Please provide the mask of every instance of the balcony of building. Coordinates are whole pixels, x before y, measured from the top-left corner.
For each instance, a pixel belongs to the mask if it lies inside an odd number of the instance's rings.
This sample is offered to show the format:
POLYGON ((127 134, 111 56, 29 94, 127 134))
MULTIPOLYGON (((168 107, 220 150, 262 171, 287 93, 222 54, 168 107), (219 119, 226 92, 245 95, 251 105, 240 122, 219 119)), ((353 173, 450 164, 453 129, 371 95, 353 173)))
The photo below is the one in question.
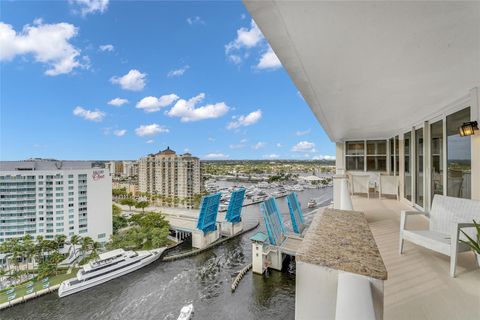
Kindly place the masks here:
MULTIPOLYGON (((458 256, 456 279, 449 276, 450 261, 449 257, 405 241, 404 254, 399 255, 399 236, 400 214, 401 210, 415 210, 409 205, 397 200, 374 197, 369 199, 365 196, 355 194, 352 198, 352 204, 355 211, 364 212, 388 272, 388 279, 384 283, 384 319, 480 319, 480 273, 476 264, 473 252, 465 252, 458 256)), ((408 227, 428 229, 428 220, 422 216, 415 216, 408 223, 408 227)))
MULTIPOLYGON (((407 242, 404 255, 399 255, 400 211, 407 209, 429 212, 436 195, 480 201, 480 132, 467 137, 459 132, 461 127, 480 120, 480 2, 431 2, 379 1, 375 2, 299 1, 243 1, 286 70, 336 148, 337 175, 334 180, 334 208, 364 212, 388 273, 381 300, 373 294, 373 303, 381 301, 384 312, 376 313, 375 319, 480 319, 480 276, 471 251, 459 254, 456 277, 450 277, 449 257, 407 242), (389 194, 395 199, 379 198, 384 176, 389 194)), ((342 310, 364 307, 365 292, 353 283, 348 288, 346 296, 330 297, 327 289, 318 288, 318 292, 333 299, 329 302, 349 301, 342 310), (358 295, 349 295, 359 288, 358 295)), ((326 279, 332 275, 332 267, 327 273, 320 265, 308 280, 326 279)), ((428 220, 419 216, 408 221, 413 227, 427 227, 428 220)), ((340 271, 329 289, 341 289, 340 271)), ((312 311, 321 302, 312 300, 312 311)), ((337 317, 341 307, 329 314, 337 317)), ((323 303, 322 308, 330 308, 331 303, 323 303)))

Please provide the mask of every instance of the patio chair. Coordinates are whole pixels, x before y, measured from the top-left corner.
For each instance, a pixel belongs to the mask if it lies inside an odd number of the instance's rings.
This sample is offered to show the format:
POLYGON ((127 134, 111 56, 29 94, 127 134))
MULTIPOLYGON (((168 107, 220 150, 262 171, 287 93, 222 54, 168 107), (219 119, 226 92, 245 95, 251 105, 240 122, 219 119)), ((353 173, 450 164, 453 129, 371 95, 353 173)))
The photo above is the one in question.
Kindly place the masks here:
POLYGON ((396 196, 397 201, 399 198, 399 185, 398 176, 382 175, 380 175, 379 184, 379 199, 381 199, 382 195, 383 194, 388 195, 392 195, 396 196))
POLYGON ((458 253, 472 250, 465 244, 460 242, 459 239, 465 237, 460 234, 460 229, 465 228, 464 231, 470 236, 475 238, 475 234, 473 220, 480 221, 480 201, 450 197, 441 195, 435 195, 430 212, 410 211, 401 211, 399 254, 403 253, 404 240, 407 240, 415 244, 443 254, 450 257, 450 276, 455 277, 456 262, 458 253), (429 217, 429 230, 416 230, 406 229, 407 217, 420 214, 429 217))
POLYGON ((352 175, 352 187, 351 185, 352 190, 352 194, 361 193, 366 193, 366 194, 369 199, 369 186, 370 176, 368 175, 352 175))

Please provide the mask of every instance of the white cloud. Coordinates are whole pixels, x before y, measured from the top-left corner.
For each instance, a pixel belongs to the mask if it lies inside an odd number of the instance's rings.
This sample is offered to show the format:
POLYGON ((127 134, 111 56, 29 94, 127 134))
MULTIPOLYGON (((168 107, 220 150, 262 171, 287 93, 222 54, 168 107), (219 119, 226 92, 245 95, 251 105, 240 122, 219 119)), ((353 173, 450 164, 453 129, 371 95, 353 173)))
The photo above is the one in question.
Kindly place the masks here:
POLYGON ((169 77, 178 77, 183 75, 190 67, 189 65, 185 65, 181 67, 180 68, 169 71, 167 75, 169 77))
POLYGON ((68 23, 46 24, 40 19, 36 19, 33 25, 25 25, 20 33, 16 32, 11 25, 0 22, 0 61, 8 61, 19 55, 31 54, 37 62, 47 64, 49 68, 45 72, 46 75, 53 76, 70 73, 76 68, 80 67, 84 67, 78 60, 81 51, 75 47, 68 41, 78 34, 78 28, 73 25, 68 23))
POLYGON ((69 0, 70 4, 74 6, 74 12, 79 13, 83 16, 85 16, 88 14, 99 12, 102 13, 108 8, 109 0, 69 0))
POLYGON ((230 108, 223 102, 212 104, 204 105, 206 106, 196 107, 196 105, 202 101, 205 97, 205 93, 200 93, 200 94, 188 100, 180 99, 175 104, 167 113, 170 117, 180 117, 182 122, 190 122, 208 119, 218 118, 224 115, 228 112, 230 108))
POLYGON ((279 158, 279 155, 277 154, 266 154, 268 155, 264 155, 263 157, 269 159, 275 159, 279 158))
POLYGON ((276 55, 271 47, 269 47, 262 55, 256 67, 259 69, 269 69, 274 70, 279 68, 283 66, 282 65, 280 61, 276 55))
POLYGON ((80 106, 76 106, 73 112, 74 115, 85 119, 86 120, 99 122, 102 121, 106 114, 103 112, 97 109, 95 111, 87 110, 80 106))
POLYGON ((237 144, 231 144, 230 143, 229 148, 234 149, 239 149, 245 147, 245 146, 244 142, 241 142, 237 144))
POLYGON ((316 152, 315 145, 313 142, 305 141, 301 141, 296 144, 296 145, 292 147, 291 151, 296 152, 316 152))
POLYGON ((188 17, 186 20, 189 25, 199 24, 201 25, 205 25, 205 21, 200 17, 198 16, 194 16, 196 17, 188 17))
POLYGON ((240 16, 243 21, 246 17, 246 14, 241 14, 241 16, 240 16))
POLYGON ((172 93, 173 94, 164 95, 158 98, 153 96, 148 96, 142 99, 137 103, 136 108, 141 109, 142 109, 146 112, 150 113, 151 112, 156 112, 160 110, 162 108, 170 105, 174 102, 180 98, 177 95, 172 93))
POLYGON ((225 47, 226 54, 230 53, 236 49, 245 48, 251 48, 257 46, 264 38, 260 30, 252 18, 251 25, 250 29, 243 27, 237 30, 237 35, 236 39, 227 44, 225 47))
POLYGON ((311 131, 311 129, 307 129, 309 130, 300 131, 296 131, 295 134, 297 136, 303 136, 309 134, 311 131))
POLYGON ((280 148, 281 147, 282 147, 284 146, 280 143, 277 143, 276 146, 280 148))
POLYGON ((119 98, 115 98, 111 100, 107 103, 110 105, 115 106, 121 106, 128 103, 128 101, 127 99, 119 98))
POLYGON ((106 44, 104 45, 100 45, 99 48, 100 50, 105 52, 106 51, 110 52, 114 51, 114 46, 111 44, 106 44))
POLYGON ((241 56, 235 54, 231 54, 226 57, 233 63, 235 64, 239 64, 243 61, 242 60, 241 56))
POLYGON ((263 148, 266 144, 263 142, 257 142, 256 144, 251 147, 256 150, 263 148))
POLYGON ((317 155, 311 158, 314 160, 335 160, 336 158, 335 156, 327 155, 317 155))
POLYGON ((126 134, 127 130, 123 129, 119 130, 114 130, 113 133, 115 136, 120 137, 124 136, 126 134))
POLYGON ((169 129, 164 127, 157 124, 151 124, 149 125, 142 125, 139 127, 135 129, 135 131, 136 135, 141 137, 146 136, 151 136, 156 135, 162 133, 168 133, 169 129))
MULTIPOLYGON (((261 44, 264 38, 260 30, 252 18, 250 28, 243 27, 237 30, 237 37, 232 41, 225 45, 225 53, 227 56, 228 60, 236 64, 242 63, 242 56, 238 53, 242 49, 250 49, 257 46, 261 44)), ((246 55, 248 56, 248 52, 246 55)))
POLYGON ((142 73, 136 69, 132 69, 125 75, 120 77, 114 76, 109 80, 114 84, 119 84, 123 90, 127 90, 136 91, 140 91, 144 89, 146 83, 146 79, 147 73, 142 73))
POLYGON ((205 157, 203 158, 208 159, 224 159, 229 157, 230 156, 222 153, 210 153, 203 156, 205 157))
POLYGON ((153 144, 155 141, 151 139, 149 140, 147 140, 146 143, 149 144, 153 144))
POLYGON ((217 140, 216 139, 212 137, 209 137, 208 140, 209 141, 213 142, 217 140))
POLYGON ((236 118, 227 125, 227 129, 235 129, 252 125, 258 122, 262 117, 262 112, 259 108, 258 110, 252 112, 247 115, 243 115, 237 118, 236 118))

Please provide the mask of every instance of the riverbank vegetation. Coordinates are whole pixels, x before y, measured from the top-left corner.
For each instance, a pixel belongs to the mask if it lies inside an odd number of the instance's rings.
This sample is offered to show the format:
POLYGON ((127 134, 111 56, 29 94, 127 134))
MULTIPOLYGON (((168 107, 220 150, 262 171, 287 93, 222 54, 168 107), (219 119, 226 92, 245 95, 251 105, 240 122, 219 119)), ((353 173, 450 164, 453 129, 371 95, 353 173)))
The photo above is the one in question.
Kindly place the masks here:
POLYGON ((81 237, 75 234, 68 241, 66 235, 58 235, 53 239, 46 239, 42 236, 38 236, 34 239, 30 234, 23 237, 10 239, 0 244, 0 253, 5 254, 7 263, 0 268, 0 276, 3 286, 14 286, 25 281, 40 279, 50 276, 54 276, 60 273, 60 264, 70 255, 82 257, 81 263, 85 263, 88 261, 97 257, 100 244, 89 237, 81 237), (64 249, 66 245, 70 246, 68 251, 64 249))
POLYGON ((107 245, 107 249, 114 249, 121 248, 129 250, 148 250, 161 247, 169 244, 172 242, 168 239, 169 231, 169 223, 162 214, 155 212, 146 212, 132 215, 127 221, 127 225, 121 229, 117 229, 115 233, 112 236, 111 241, 107 245))

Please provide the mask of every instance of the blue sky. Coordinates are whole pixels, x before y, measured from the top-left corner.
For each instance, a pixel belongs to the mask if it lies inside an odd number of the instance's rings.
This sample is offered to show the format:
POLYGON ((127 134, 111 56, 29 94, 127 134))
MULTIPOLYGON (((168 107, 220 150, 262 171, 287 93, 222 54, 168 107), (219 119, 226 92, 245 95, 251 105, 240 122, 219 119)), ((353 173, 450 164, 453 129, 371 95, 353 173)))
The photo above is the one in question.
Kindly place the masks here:
POLYGON ((5 160, 25 159, 31 157, 45 157, 61 159, 135 159, 169 146, 178 152, 188 151, 203 159, 312 159, 334 156, 334 147, 254 23, 241 2, 115 2, 104 0, 73 0, 44 2, 1 2, 0 37, 1 97, 0 159, 5 160))

